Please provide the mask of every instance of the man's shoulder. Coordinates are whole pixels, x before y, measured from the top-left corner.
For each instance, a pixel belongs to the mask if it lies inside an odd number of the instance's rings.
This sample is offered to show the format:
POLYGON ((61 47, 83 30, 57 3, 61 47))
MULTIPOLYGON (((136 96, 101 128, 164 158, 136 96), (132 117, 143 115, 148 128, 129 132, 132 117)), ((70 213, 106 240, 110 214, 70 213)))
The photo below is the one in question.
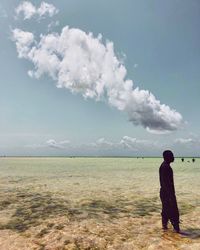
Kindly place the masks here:
POLYGON ((159 171, 168 171, 170 167, 169 164, 164 161, 165 162, 161 162, 163 163, 160 165, 159 171))
POLYGON ((169 164, 168 164, 164 161, 163 161, 160 166, 160 168, 163 168, 169 166, 169 164))

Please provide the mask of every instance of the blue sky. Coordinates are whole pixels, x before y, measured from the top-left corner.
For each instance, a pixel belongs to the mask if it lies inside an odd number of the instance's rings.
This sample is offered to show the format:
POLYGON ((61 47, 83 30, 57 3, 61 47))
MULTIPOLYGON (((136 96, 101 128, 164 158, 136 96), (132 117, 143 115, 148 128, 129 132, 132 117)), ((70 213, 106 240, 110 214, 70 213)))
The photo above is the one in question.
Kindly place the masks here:
POLYGON ((199 116, 200 70, 199 21, 200 5, 199 0, 159 1, 132 1, 89 1, 73 0, 46 1, 46 5, 40 1, 19 1, 3 0, 0 4, 0 72, 1 76, 0 87, 0 155, 127 155, 131 156, 144 155, 160 156, 164 149, 171 148, 176 155, 191 155, 198 156, 200 149, 199 116), (102 38, 97 38, 100 33, 102 38))

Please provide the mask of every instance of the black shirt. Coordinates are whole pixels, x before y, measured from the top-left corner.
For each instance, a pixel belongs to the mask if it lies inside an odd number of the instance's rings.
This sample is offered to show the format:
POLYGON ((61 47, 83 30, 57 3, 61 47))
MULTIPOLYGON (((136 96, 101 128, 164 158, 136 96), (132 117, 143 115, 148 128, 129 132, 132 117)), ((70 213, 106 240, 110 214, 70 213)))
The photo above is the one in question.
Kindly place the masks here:
POLYGON ((171 167, 168 163, 164 161, 161 165, 159 169, 160 185, 161 188, 160 189, 161 194, 165 195, 166 197, 170 197, 175 196, 175 192, 173 176, 173 171, 171 167))

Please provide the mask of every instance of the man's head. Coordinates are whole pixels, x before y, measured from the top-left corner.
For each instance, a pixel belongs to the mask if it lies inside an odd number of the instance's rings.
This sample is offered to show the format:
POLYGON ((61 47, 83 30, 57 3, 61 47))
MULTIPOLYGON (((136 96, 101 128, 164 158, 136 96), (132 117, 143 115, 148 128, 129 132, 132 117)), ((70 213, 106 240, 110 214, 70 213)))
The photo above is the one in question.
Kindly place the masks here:
POLYGON ((172 152, 173 151, 167 150, 163 152, 163 156, 164 160, 168 163, 170 163, 174 161, 174 156, 172 152))

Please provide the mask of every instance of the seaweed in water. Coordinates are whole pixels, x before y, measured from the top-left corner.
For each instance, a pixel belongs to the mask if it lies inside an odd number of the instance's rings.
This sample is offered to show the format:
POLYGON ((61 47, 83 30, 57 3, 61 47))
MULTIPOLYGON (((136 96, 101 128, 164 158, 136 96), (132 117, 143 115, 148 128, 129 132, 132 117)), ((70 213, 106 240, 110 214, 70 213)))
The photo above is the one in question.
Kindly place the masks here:
MULTIPOLYGON (((12 204, 8 200, 8 204, 6 206, 13 205, 11 206, 15 208, 15 213, 11 217, 8 223, 3 225, 0 225, 0 229, 9 229, 20 232, 23 232, 30 228, 30 227, 40 225, 41 221, 42 221, 48 218, 52 218, 56 216, 60 216, 64 215, 68 217, 70 216, 68 202, 65 200, 52 198, 50 194, 45 194, 45 195, 37 193, 30 193, 26 192, 20 193, 15 194, 17 199, 12 199, 12 204)), ((4 204, 4 208, 6 208, 5 206, 4 204)))

